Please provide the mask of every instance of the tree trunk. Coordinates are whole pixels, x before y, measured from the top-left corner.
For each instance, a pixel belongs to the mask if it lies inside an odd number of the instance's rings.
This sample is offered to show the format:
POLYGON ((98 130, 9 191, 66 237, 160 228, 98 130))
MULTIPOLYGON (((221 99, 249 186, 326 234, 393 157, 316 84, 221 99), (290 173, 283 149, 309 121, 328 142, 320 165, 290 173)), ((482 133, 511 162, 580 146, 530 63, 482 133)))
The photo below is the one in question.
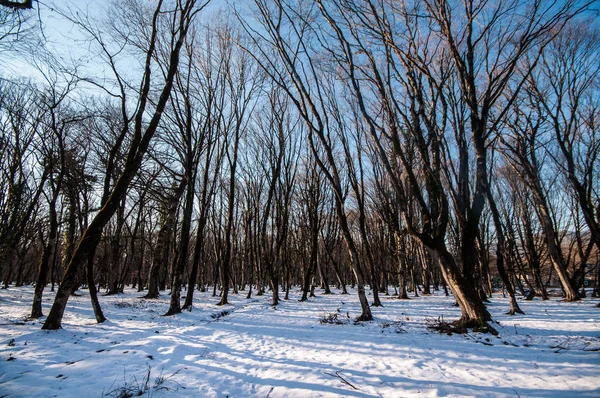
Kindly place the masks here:
POLYGON ((111 239, 111 254, 108 275, 109 286, 108 291, 105 295, 115 295, 119 293, 119 288, 118 288, 122 265, 123 261, 121 261, 122 253, 121 245, 122 235, 122 231, 124 223, 125 199, 124 197, 117 212, 116 222, 114 234, 111 239))
MULTIPOLYGON (((170 306, 165 316, 181 313, 181 308, 180 299, 183 275, 188 262, 188 254, 191 225, 192 218, 195 186, 195 173, 191 173, 194 174, 185 178, 183 184, 187 183, 187 188, 185 201, 185 205, 180 236, 180 243, 178 259, 173 268, 173 274, 171 290, 170 306)), ((195 283, 195 279, 188 288, 192 290, 195 283)))
POLYGON ((506 244, 504 233, 504 228, 501 222, 500 216, 494 199, 488 190, 488 202, 493 219, 497 237, 497 241, 496 260, 498 272, 505 286, 509 296, 510 308, 508 314, 513 315, 517 313, 523 314, 523 312, 520 308, 516 300, 514 288, 510 279, 509 278, 504 266, 505 262, 506 244))
POLYGON ((318 261, 317 264, 320 276, 323 283, 324 293, 322 294, 332 294, 329 283, 329 281, 327 273, 326 264, 322 261, 318 261))
POLYGON ((557 274, 565 295, 565 301, 570 302, 580 300, 579 296, 571 283, 558 242, 558 237, 554 228, 547 205, 536 189, 534 189, 533 198, 537 208, 541 224, 545 234, 548 253, 553 267, 557 274))
POLYGON ((354 243, 343 207, 336 194, 336 211, 338 215, 338 220, 342 234, 344 238, 351 260, 352 268, 357 286, 357 291, 359 300, 361 307, 361 314, 357 319, 357 321, 371 321, 373 318, 364 287, 366 281, 364 277, 359 255, 354 243))
POLYGON ((407 290, 407 280, 405 258, 405 252, 403 249, 403 244, 402 240, 403 238, 399 232, 394 232, 396 244, 396 257, 398 261, 398 278, 399 286, 398 297, 399 299, 408 300, 409 298, 407 290))
POLYGON ((49 315, 42 329, 51 330, 59 329, 69 297, 79 285, 78 275, 81 267, 96 247, 101 237, 103 229, 117 210, 139 168, 153 136, 157 129, 163 113, 169 99, 175 75, 178 68, 180 50, 190 25, 193 12, 194 1, 190 0, 186 2, 179 14, 178 29, 178 36, 173 38, 174 46, 171 52, 164 85, 160 94, 155 110, 149 122, 145 122, 143 117, 147 112, 146 106, 150 89, 151 64, 155 53, 158 17, 161 12, 162 1, 159 2, 153 16, 151 35, 145 66, 144 81, 141 87, 140 102, 135 118, 134 129, 135 133, 120 177, 117 181, 108 199, 83 233, 78 245, 66 269, 49 315), (141 132, 145 126, 145 132, 141 132))
POLYGON ((474 326, 483 327, 491 320, 491 316, 481 301, 475 286, 466 282, 459 272, 453 256, 447 250, 442 242, 437 248, 440 259, 441 271, 461 310, 462 315, 459 322, 468 327, 474 326))
POLYGON ((230 278, 232 247, 232 231, 234 222, 235 192, 235 174, 237 163, 237 156, 239 135, 235 138, 234 149, 233 162, 230 166, 231 168, 227 204, 228 202, 228 209, 227 222, 225 232, 225 244, 223 256, 221 263, 221 270, 222 292, 221 299, 217 305, 221 306, 228 304, 228 297, 230 282, 230 278))
POLYGON ((197 282, 198 271, 201 258, 203 257, 204 247, 204 233, 206 222, 206 216, 203 217, 201 214, 198 226, 192 262, 192 268, 188 280, 188 285, 185 302, 184 301, 183 309, 191 310, 193 303, 194 288, 197 282))
POLYGON ((303 286, 303 291, 302 296, 300 301, 306 301, 310 287, 310 282, 311 278, 314 274, 318 265, 318 236, 319 238, 318 222, 314 222, 315 214, 311 214, 311 218, 310 243, 310 252, 309 263, 307 267, 306 271, 304 275, 303 286))
POLYGON ((149 272, 148 287, 148 291, 144 298, 151 299, 158 299, 160 292, 160 281, 162 273, 168 267, 169 261, 169 242, 171 238, 171 234, 175 227, 177 220, 177 211, 180 199, 186 185, 186 181, 182 180, 178 186, 174 190, 165 200, 164 204, 165 210, 164 221, 158 233, 156 245, 153 252, 152 261, 149 272))
POLYGON ((86 273, 86 279, 88 286, 88 293, 89 291, 92 306, 97 323, 102 323, 107 320, 104 315, 99 302, 98 297, 96 286, 94 278, 94 261, 96 249, 95 247, 90 253, 87 260, 86 273))
POLYGON ((333 266, 334 272, 335 274, 342 291, 342 294, 348 294, 348 293, 345 282, 341 274, 339 267, 339 265, 335 259, 332 253, 328 251, 327 253, 330 260, 333 266))
POLYGON ((37 277, 34 292, 31 314, 31 318, 39 318, 43 316, 42 309, 42 297, 47 278, 50 259, 52 256, 52 252, 56 242, 58 226, 57 216, 55 206, 55 202, 50 204, 49 214, 50 220, 50 227, 48 239, 44 247, 42 255, 39 264, 37 277))

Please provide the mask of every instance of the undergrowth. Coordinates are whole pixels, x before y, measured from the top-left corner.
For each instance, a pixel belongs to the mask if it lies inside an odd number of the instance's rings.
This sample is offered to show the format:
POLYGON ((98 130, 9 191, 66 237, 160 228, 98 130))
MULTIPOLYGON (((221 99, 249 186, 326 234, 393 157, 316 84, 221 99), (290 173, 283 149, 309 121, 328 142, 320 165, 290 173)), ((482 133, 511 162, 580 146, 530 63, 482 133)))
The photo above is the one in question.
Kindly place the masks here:
POLYGON ((147 393, 150 398, 154 392, 162 390, 174 390, 185 389, 185 387, 175 381, 170 379, 179 373, 185 368, 180 369, 170 375, 165 376, 162 369, 159 375, 155 377, 154 382, 150 387, 150 381, 152 377, 152 369, 149 365, 143 376, 139 381, 135 375, 128 378, 124 370, 122 382, 117 386, 117 378, 106 392, 103 390, 101 398, 129 398, 141 396, 147 393))
POLYGON ((336 312, 324 312, 320 319, 320 324, 329 324, 342 325, 350 323, 350 319, 349 312, 343 315, 340 308, 337 308, 336 312))
POLYGON ((404 324, 402 321, 385 321, 380 323, 380 327, 383 329, 387 329, 399 334, 402 333, 406 333, 406 330, 403 328, 404 324))

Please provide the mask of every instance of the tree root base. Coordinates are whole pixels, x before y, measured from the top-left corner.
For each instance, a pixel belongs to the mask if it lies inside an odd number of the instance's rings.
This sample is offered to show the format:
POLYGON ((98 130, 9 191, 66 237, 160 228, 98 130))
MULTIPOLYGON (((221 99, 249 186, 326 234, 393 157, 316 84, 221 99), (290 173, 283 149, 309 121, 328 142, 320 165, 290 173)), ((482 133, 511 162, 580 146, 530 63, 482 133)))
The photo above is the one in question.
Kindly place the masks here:
POLYGON ((162 316, 171 316, 176 315, 182 313, 182 310, 180 309, 170 309, 162 316))
POLYGON ((373 321, 373 317, 372 315, 368 316, 364 314, 362 314, 362 315, 356 318, 355 322, 366 322, 373 321))
POLYGON ((497 336, 498 334, 497 330, 492 327, 488 322, 477 320, 465 320, 461 319, 451 322, 446 322, 442 319, 438 318, 439 319, 431 319, 426 321, 428 329, 450 335, 454 333, 459 334, 467 334, 471 329, 473 332, 484 333, 488 333, 497 336))

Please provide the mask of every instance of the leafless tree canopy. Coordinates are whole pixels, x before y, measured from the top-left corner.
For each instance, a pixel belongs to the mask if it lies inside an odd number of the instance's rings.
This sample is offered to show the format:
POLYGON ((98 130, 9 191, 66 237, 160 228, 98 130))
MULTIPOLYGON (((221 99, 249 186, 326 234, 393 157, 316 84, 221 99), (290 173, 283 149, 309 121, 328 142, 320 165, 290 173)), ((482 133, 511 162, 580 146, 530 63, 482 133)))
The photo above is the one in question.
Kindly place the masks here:
POLYGON ((3 6, 9 8, 16 9, 14 10, 21 9, 32 9, 33 7, 33 0, 16 1, 4 0, 0 0, 0 6, 3 6))
MULTIPOLYGON (((212 289, 215 304, 226 305, 230 294, 270 294, 273 307, 290 298, 290 286, 301 285, 303 302, 331 292, 330 285, 355 287, 362 311, 357 321, 372 320, 371 307, 381 305, 380 294, 409 299, 412 295, 453 294, 463 316, 449 327, 494 332, 486 303, 496 293, 509 294, 511 314, 523 313, 516 299, 562 295, 567 303, 600 292, 600 30, 592 1, 482 0, 369 1, 322 0, 255 0, 229 6, 194 0, 129 0, 108 5, 101 15, 75 8, 40 9, 40 17, 53 12, 73 29, 81 46, 69 56, 57 53, 50 40, 27 59, 35 59, 36 79, 8 73, 0 77, 0 274, 4 287, 35 283, 31 317, 41 317, 44 288, 59 289, 44 329, 59 329, 69 296, 81 287, 89 290, 97 322, 105 321, 98 293, 119 294, 132 284, 150 300, 170 290, 169 316, 193 309, 194 291, 212 289)), ((27 54, 22 23, 33 2, 0 1, 0 51, 27 54)))

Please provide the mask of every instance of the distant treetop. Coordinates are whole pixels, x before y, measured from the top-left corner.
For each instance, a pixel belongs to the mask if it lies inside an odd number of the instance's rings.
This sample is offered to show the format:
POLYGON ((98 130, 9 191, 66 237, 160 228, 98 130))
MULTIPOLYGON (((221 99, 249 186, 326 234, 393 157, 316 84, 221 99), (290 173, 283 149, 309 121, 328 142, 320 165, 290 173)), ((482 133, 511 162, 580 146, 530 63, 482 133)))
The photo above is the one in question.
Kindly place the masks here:
POLYGON ((16 1, 4 0, 0 0, 0 6, 2 6, 15 9, 32 9, 33 7, 33 0, 16 1))

